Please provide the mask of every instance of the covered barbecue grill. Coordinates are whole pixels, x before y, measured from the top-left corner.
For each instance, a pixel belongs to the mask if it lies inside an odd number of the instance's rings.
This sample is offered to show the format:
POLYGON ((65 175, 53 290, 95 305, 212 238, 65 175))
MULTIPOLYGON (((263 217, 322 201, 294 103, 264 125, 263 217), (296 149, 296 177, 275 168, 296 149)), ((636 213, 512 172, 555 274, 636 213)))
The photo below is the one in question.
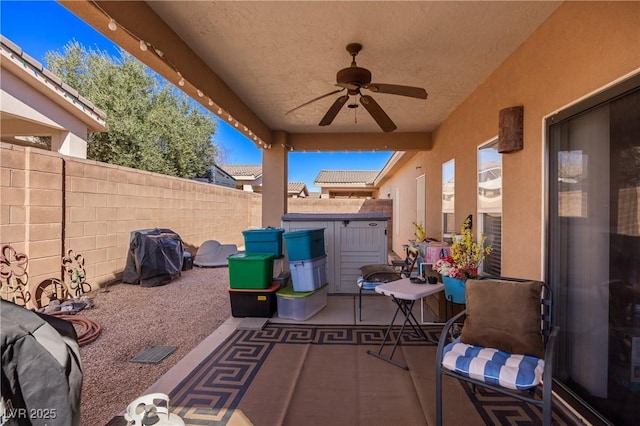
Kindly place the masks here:
POLYGON ((183 262, 183 243, 179 235, 169 229, 157 229, 152 229, 133 231, 131 235, 130 246, 122 279, 123 283, 138 284, 144 287, 152 287, 166 284, 180 275, 183 262))

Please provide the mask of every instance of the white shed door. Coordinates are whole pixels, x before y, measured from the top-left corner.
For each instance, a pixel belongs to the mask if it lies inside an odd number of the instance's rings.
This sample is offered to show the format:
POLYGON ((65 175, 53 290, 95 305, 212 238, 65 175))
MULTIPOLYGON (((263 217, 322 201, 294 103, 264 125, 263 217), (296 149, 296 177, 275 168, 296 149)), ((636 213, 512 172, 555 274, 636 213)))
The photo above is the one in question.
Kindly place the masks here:
POLYGON ((358 293, 357 279, 360 275, 360 267, 367 264, 387 264, 387 238, 386 231, 387 221, 347 221, 343 222, 335 221, 336 258, 339 259, 336 284, 333 290, 337 293, 358 293))

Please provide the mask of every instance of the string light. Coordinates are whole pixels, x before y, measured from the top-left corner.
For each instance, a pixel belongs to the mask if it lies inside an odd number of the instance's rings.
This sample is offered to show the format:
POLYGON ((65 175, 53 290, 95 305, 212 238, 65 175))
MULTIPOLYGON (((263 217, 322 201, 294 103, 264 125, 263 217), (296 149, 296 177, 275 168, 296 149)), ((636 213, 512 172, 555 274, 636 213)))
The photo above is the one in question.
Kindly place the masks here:
MULTIPOLYGON (((176 72, 178 79, 177 85, 184 88, 187 82, 178 69, 170 60, 165 57, 165 53, 160 49, 149 42, 146 42, 126 28, 118 24, 115 19, 110 16, 96 1, 92 1, 96 8, 100 10, 109 20, 107 26, 109 30, 114 31, 121 29, 138 41, 140 50, 145 52, 150 49, 154 53, 176 72)), ((220 116, 226 115, 230 124, 234 121, 234 127, 240 129, 241 124, 238 120, 233 118, 231 114, 216 104, 211 97, 206 95, 204 91, 190 84, 191 89, 195 89, 198 97, 202 98, 206 97, 208 106, 213 108, 217 107, 217 114, 220 116)), ((245 134, 256 143, 265 149, 270 149, 271 145, 266 143, 259 138, 246 125, 242 125, 245 134)), ((293 147, 285 146, 293 152, 293 147)))

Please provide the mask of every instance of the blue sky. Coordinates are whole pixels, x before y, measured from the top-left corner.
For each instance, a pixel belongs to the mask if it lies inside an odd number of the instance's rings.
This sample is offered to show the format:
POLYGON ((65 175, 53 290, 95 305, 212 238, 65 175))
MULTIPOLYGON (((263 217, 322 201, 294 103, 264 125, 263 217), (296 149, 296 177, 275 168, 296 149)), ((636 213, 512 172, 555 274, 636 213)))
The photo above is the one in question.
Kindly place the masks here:
MULTIPOLYGON (((74 39, 87 47, 101 49, 117 57, 118 50, 111 41, 78 18, 56 2, 50 1, 2 1, 0 3, 0 32, 23 49, 28 54, 46 66, 45 56, 48 51, 62 51, 63 46, 74 39)), ((310 191, 318 191, 313 182, 320 170, 380 170, 390 157, 391 152, 361 152, 309 153, 291 152, 289 156, 289 182, 305 182, 310 191)), ((219 124, 213 141, 222 146, 225 152, 227 164, 261 164, 262 158, 261 151, 251 141, 225 122, 211 113, 219 124)))

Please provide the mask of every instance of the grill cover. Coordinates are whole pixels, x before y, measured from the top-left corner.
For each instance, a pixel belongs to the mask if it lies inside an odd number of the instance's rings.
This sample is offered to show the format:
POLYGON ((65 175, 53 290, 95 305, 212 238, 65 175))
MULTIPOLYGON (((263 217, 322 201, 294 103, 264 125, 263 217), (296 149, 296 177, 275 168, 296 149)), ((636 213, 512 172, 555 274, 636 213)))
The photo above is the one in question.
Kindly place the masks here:
POLYGON ((140 230, 131 232, 131 240, 125 268, 123 273, 122 282, 132 284, 138 284, 144 287, 152 287, 166 284, 180 275, 183 262, 183 243, 179 235, 169 229, 157 229, 140 230))

